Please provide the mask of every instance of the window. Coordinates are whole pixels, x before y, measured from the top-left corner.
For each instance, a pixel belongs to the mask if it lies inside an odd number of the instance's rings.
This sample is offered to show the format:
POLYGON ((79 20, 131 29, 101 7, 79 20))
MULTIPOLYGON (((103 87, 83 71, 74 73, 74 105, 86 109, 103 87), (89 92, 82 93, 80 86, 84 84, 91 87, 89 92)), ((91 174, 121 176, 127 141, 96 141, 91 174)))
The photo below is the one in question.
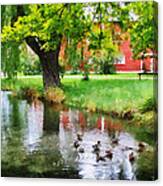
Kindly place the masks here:
POLYGON ((124 55, 120 55, 120 56, 115 57, 114 62, 116 64, 125 64, 125 56, 124 55))

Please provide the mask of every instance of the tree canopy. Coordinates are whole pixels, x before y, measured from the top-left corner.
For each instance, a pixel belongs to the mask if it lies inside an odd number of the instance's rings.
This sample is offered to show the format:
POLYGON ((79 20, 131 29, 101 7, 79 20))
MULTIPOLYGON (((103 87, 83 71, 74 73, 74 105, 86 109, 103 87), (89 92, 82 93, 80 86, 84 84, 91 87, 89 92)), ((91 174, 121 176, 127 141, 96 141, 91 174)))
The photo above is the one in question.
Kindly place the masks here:
POLYGON ((155 37, 157 34, 157 4, 152 1, 148 2, 141 2, 118 2, 80 3, 47 4, 17 5, 2 5, 2 47, 4 56, 6 51, 10 57, 6 66, 10 66, 10 63, 14 64, 14 61, 18 62, 18 54, 20 42, 21 43, 25 41, 39 57, 43 72, 44 85, 50 86, 59 85, 59 66, 58 61, 60 49, 63 38, 67 38, 67 51, 69 55, 68 59, 73 62, 72 58, 79 62, 77 59, 82 59, 82 50, 80 53, 76 48, 78 43, 83 41, 83 39, 89 39, 89 48, 92 52, 92 55, 100 52, 102 57, 108 58, 115 55, 118 49, 113 40, 114 34, 111 29, 111 23, 118 22, 121 27, 123 32, 129 32, 134 56, 136 58, 148 48, 157 51, 157 38, 155 37), (9 54, 9 48, 14 49, 9 54))
POLYGON ((3 27, 2 41, 21 41, 26 38, 31 37, 35 38, 36 42, 40 45, 42 50, 48 51, 51 50, 55 50, 58 43, 64 34, 67 38, 72 38, 75 40, 79 40, 85 35, 89 28, 89 21, 88 16, 86 16, 84 12, 84 8, 85 4, 44 4, 42 5, 16 5, 17 7, 22 6, 18 9, 23 9, 22 15, 18 15, 17 21, 13 25, 12 27, 9 25, 3 27))
POLYGON ((128 28, 129 31, 131 36, 131 41, 134 55, 136 56, 134 57, 138 57, 140 53, 145 52, 146 52, 147 49, 151 49, 155 52, 157 52, 158 44, 157 33, 158 35, 158 10, 157 3, 153 1, 148 1, 150 2, 138 2, 129 4, 128 7, 133 18, 133 23, 131 27, 132 28, 128 28))

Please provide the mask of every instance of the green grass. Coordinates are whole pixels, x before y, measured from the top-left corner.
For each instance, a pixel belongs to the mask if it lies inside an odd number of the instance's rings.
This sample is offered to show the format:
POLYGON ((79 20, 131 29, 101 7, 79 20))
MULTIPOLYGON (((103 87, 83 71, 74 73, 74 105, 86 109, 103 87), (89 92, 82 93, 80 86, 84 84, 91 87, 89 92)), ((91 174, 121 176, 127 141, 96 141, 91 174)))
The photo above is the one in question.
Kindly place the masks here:
MULTIPOLYGON (((118 112, 124 110, 137 108, 143 104, 145 100, 153 96, 153 81, 149 79, 145 79, 140 81, 138 79, 134 79, 135 75, 129 75, 130 79, 122 78, 124 77, 128 77, 124 74, 120 75, 113 75, 118 77, 114 79, 109 77, 113 77, 112 75, 108 76, 96 76, 92 75, 90 81, 81 81, 80 76, 76 78, 72 78, 72 76, 66 77, 62 79, 63 89, 65 93, 66 97, 66 104, 76 107, 88 108, 93 110, 94 108, 100 110, 106 111, 110 111, 114 110, 118 112)), ((13 90, 17 91, 25 87, 35 88, 39 91, 43 90, 42 80, 41 77, 35 77, 31 76, 33 77, 20 78, 14 82, 4 79, 3 78, 1 84, 2 90, 13 90)))
POLYGON ((94 79, 86 82, 84 81, 73 79, 64 79, 63 82, 64 86, 64 90, 67 98, 67 102, 72 104, 73 105, 79 104, 81 107, 85 107, 94 106, 100 110, 107 111, 115 110, 119 112, 120 111, 138 107, 142 104, 143 104, 146 99, 152 96, 153 90, 153 82, 150 80, 122 80, 117 79, 115 80, 111 79, 103 80, 96 80, 94 79))
POLYGON ((43 86, 42 79, 41 77, 29 77, 29 76, 26 78, 21 78, 21 77, 14 81, 15 80, 2 79, 1 82, 1 89, 3 90, 7 90, 18 91, 23 88, 28 87, 34 88, 38 90, 39 92, 39 90, 43 90, 43 86))

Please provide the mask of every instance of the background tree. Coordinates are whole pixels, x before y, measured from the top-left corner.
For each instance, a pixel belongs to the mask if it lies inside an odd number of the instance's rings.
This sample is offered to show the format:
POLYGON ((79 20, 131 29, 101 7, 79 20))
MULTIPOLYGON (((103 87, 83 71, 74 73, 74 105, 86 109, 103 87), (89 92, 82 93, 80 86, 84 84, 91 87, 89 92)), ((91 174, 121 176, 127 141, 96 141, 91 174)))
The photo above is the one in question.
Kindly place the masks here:
POLYGON ((131 44, 133 49, 133 53, 135 58, 139 58, 141 53, 145 53, 148 49, 150 49, 157 53, 158 47, 157 32, 158 34, 158 18, 157 5, 158 4, 153 1, 140 1, 142 2, 126 3, 124 7, 121 8, 121 15, 120 19, 124 26, 125 30, 126 30, 130 33, 131 39, 131 44))
MULTIPOLYGON (((9 42, 2 43, 1 48, 2 56, 1 61, 2 59, 2 66, 1 66, 5 76, 11 79, 11 78, 15 78, 13 77, 17 76, 18 69, 20 68, 20 56, 19 58, 20 52, 20 47, 19 49, 20 44, 19 42, 15 42, 7 41, 9 42)), ((13 25, 13 24, 15 20, 16 14, 17 14, 16 7, 9 5, 7 6, 1 6, 1 25, 2 29, 5 25, 13 25)))
POLYGON ((113 14, 112 12, 118 10, 119 4, 120 3, 96 3, 95 5, 94 3, 93 19, 94 25, 92 26, 93 28, 89 38, 90 40, 90 45, 89 47, 91 51, 92 49, 92 59, 94 62, 94 67, 96 72, 98 72, 106 74, 111 73, 115 70, 113 70, 114 57, 117 55, 118 51, 118 45, 113 42, 113 32, 112 24, 114 24, 114 18, 118 16, 113 14))
POLYGON ((41 68, 38 56, 34 53, 26 43, 27 42, 23 42, 20 46, 20 52, 21 50, 19 57, 20 55, 20 67, 19 72, 23 73, 25 75, 40 75, 41 73, 41 68))

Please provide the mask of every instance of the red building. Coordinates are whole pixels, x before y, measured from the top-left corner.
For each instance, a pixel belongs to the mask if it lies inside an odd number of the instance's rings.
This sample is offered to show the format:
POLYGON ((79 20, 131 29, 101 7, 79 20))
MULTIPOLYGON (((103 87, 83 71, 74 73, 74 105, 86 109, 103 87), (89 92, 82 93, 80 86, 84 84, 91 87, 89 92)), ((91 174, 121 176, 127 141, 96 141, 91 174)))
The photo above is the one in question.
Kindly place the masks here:
POLYGON ((120 49, 121 55, 116 58, 115 61, 116 72, 124 73, 127 72, 157 72, 157 61, 155 60, 153 52, 151 50, 147 50, 147 53, 145 53, 143 58, 141 59, 137 59, 137 60, 133 58, 133 55, 132 50, 130 46, 131 46, 130 40, 124 40, 126 41, 122 41, 119 47, 120 49))
MULTIPOLYGON (((133 58, 133 54, 131 46, 130 37, 129 33, 126 33, 122 32, 121 27, 120 29, 119 23, 114 22, 111 27, 113 36, 113 42, 118 45, 119 51, 119 55, 116 56, 113 62, 115 66, 116 72, 121 73, 126 73, 145 72, 157 72, 158 66, 157 61, 154 57, 153 51, 149 49, 148 48, 146 52, 141 59, 135 59, 133 58)), ((90 58, 91 60, 91 53, 89 50, 89 43, 86 39, 79 43, 78 44, 77 48, 83 48, 83 62, 81 62, 81 71, 85 63, 87 63, 90 58)), ((61 50, 60 55, 62 59, 66 58, 65 54, 65 50, 67 43, 66 38, 64 38, 61 48, 61 50)), ((66 66, 66 70, 71 70, 71 66, 66 66)), ((95 29, 98 29, 99 25, 95 25, 95 29)), ((91 71, 94 69, 90 69, 91 71)))
POLYGON ((113 37, 114 35, 113 41, 115 44, 116 42, 119 47, 120 55, 116 57, 114 63, 116 68, 116 72, 122 73, 135 72, 157 72, 157 62, 155 58, 154 57, 153 51, 149 49, 147 49, 145 54, 140 58, 142 59, 135 59, 133 58, 133 54, 131 46, 130 37, 129 33, 123 33, 119 24, 120 23, 113 23, 112 26, 112 31, 113 37))

